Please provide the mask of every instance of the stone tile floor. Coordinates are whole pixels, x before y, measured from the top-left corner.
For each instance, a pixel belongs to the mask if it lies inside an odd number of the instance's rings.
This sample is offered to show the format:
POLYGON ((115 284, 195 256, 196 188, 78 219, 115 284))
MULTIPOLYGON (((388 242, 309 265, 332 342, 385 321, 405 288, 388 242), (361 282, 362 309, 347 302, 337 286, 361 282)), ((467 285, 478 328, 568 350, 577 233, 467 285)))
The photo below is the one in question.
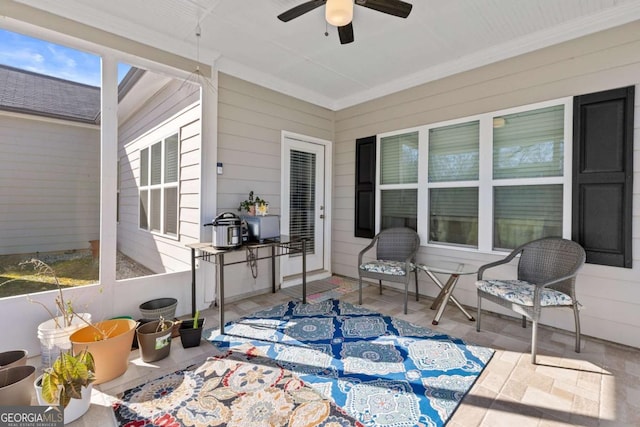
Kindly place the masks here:
MULTIPOLYGON (((521 328, 520 321, 502 318, 489 314, 482 316, 482 333, 475 332, 475 322, 470 322, 452 305, 448 306, 438 327, 430 324, 435 312, 429 309, 432 300, 426 297, 417 302, 410 298, 408 315, 403 314, 403 294, 387 288, 380 296, 376 286, 363 288, 363 305, 373 310, 410 321, 496 350, 495 355, 447 424, 451 427, 494 426, 640 426, 640 350, 621 346, 583 336, 581 353, 575 353, 573 337, 570 333, 544 327, 539 327, 539 353, 537 366, 530 363, 529 343, 531 330, 521 328)), ((110 405, 115 395, 131 387, 205 359, 207 355, 207 344, 183 350, 179 339, 174 339, 169 358, 149 364, 141 361, 138 351, 132 351, 128 370, 123 376, 95 387, 89 412, 68 426, 98 427, 115 425, 110 405)), ((257 310, 285 302, 293 298, 286 291, 250 297, 225 306, 226 320, 231 321, 257 310)), ((217 308, 204 311, 207 328, 217 327, 217 308)), ((357 304, 357 292, 351 292, 340 297, 345 301, 357 304)))

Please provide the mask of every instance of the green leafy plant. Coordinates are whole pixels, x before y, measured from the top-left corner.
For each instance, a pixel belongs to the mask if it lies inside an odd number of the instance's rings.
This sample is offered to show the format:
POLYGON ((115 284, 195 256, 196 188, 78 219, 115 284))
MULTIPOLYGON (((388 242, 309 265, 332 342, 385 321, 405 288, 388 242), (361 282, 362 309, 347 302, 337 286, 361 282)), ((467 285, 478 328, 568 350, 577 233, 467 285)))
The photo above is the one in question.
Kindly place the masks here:
POLYGON ((196 310, 193 322, 193 329, 197 329, 198 328, 199 310, 196 310))
POLYGON ((262 205, 268 204, 267 200, 262 199, 258 196, 254 196, 254 191, 250 191, 247 199, 241 202, 238 208, 238 211, 243 211, 250 212, 253 207, 257 204, 262 205))
POLYGON ((82 388, 90 385, 95 379, 94 375, 95 369, 94 358, 88 350, 84 348, 81 352, 74 356, 71 351, 63 352, 55 361, 51 368, 46 369, 42 376, 41 382, 43 399, 49 403, 57 403, 66 408, 72 398, 78 399, 82 399, 82 388))

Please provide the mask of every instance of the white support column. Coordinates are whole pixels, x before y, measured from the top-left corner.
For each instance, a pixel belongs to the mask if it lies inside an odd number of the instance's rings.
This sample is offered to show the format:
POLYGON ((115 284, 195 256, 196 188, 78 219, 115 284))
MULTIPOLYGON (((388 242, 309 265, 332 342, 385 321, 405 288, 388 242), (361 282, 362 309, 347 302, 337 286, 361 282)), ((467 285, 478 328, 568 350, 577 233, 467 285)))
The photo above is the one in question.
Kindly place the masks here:
MULTIPOLYGON (((203 78, 201 85, 201 168, 200 172, 201 182, 200 194, 201 202, 200 220, 202 225, 209 222, 214 218, 217 211, 217 171, 216 164, 218 160, 218 146, 217 142, 218 128, 218 74, 216 68, 212 66, 212 78, 203 78)), ((196 305, 200 305, 214 300, 216 296, 216 281, 215 266, 205 262, 200 264, 197 276, 197 294, 196 305)), ((200 241, 211 241, 211 228, 200 227, 200 241)))
MULTIPOLYGON (((117 149, 118 121, 117 116, 118 98, 117 61, 113 56, 103 55, 101 66, 102 73, 101 108, 101 150, 100 221, 100 283, 109 297, 108 301, 113 301, 114 284, 116 277, 116 250, 117 228, 116 214, 117 204, 116 194, 117 190, 117 149)), ((107 315, 112 314, 109 310, 112 306, 104 307, 107 311, 107 315)))

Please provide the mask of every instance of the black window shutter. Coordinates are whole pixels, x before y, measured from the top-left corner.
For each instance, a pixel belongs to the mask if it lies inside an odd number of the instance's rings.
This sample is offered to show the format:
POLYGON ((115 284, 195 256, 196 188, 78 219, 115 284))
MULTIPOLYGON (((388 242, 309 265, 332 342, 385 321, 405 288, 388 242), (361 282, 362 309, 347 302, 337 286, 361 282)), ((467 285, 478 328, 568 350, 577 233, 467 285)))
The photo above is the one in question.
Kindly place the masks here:
POLYGON ((632 214, 634 86, 578 96, 574 98, 574 109, 573 130, 574 136, 572 210, 572 239, 581 244, 586 250, 588 263, 628 268, 632 268, 632 214))
POLYGON ((355 193, 355 212, 354 237, 374 238, 375 233, 375 187, 376 165, 376 136, 356 139, 355 193))

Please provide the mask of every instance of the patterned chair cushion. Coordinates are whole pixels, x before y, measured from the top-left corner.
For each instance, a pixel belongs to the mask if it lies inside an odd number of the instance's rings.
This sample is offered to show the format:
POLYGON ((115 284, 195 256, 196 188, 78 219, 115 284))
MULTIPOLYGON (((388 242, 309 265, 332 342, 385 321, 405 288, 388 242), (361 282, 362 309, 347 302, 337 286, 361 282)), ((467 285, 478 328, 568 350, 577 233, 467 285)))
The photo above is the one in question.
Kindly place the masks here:
MULTIPOLYGON (((405 262, 400 261, 380 260, 376 260, 369 262, 363 263, 359 268, 365 271, 376 273, 386 274, 398 276, 402 276, 406 275, 405 266, 405 262)), ((411 271, 413 271, 415 267, 412 264, 411 271)))
MULTIPOLYGON (((517 280, 481 280, 476 282, 477 288, 487 293, 517 304, 527 306, 534 306, 533 301, 535 286, 525 281, 517 280)), ((568 295, 553 289, 546 288, 541 291, 541 306, 572 305, 572 298, 568 295)))

